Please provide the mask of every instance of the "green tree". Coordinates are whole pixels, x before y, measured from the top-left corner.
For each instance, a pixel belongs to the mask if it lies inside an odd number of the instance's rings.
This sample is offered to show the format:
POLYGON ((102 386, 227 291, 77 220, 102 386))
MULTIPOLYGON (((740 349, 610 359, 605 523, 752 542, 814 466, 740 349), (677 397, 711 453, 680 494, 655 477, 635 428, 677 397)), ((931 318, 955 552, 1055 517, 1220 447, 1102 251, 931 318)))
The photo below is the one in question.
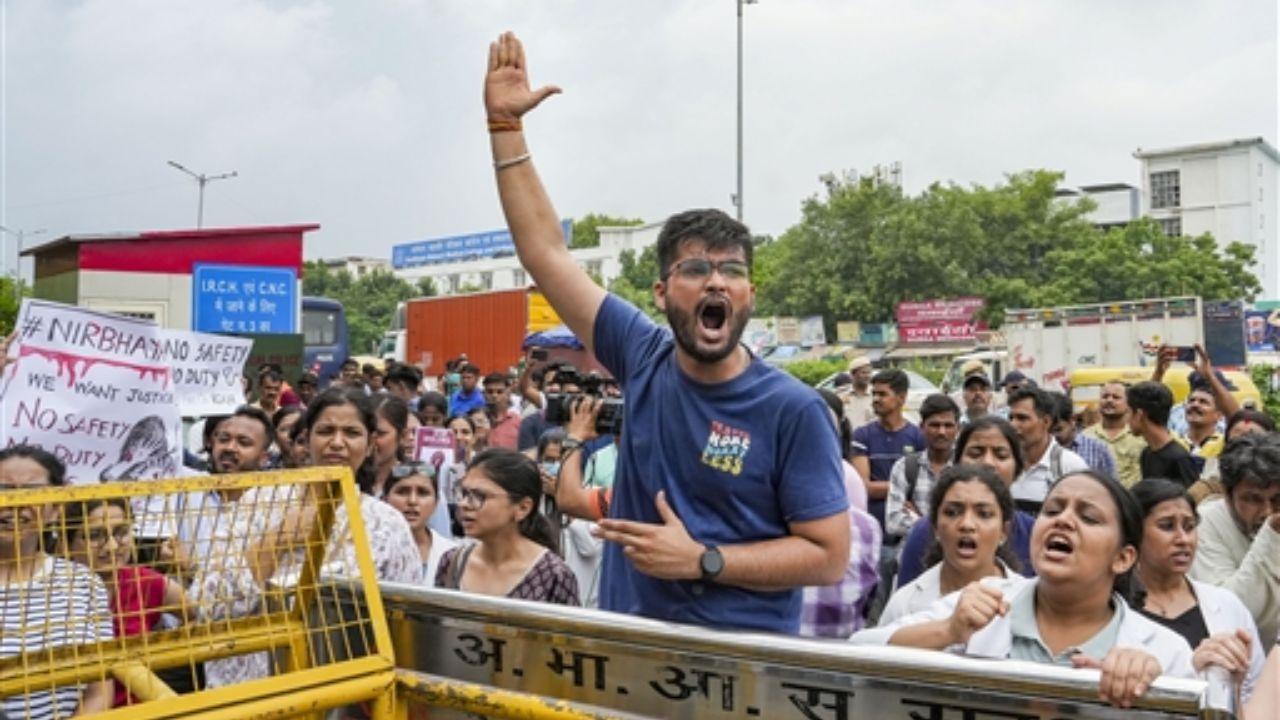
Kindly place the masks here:
POLYGON ((1054 275, 1042 295, 1047 304, 1093 302, 1184 295, 1197 295, 1207 299, 1254 299, 1261 289, 1258 279, 1249 269, 1253 263, 1254 247, 1233 242, 1220 250, 1212 235, 1169 237, 1156 222, 1145 218, 1098 235, 1094 242, 1052 251, 1045 258, 1054 275))
MULTIPOLYGON (((346 313, 352 353, 368 353, 374 351, 386 330, 390 327, 398 303, 420 295, 425 286, 421 282, 416 286, 385 270, 375 270, 355 280, 346 270, 332 271, 321 262, 306 262, 304 266, 303 284, 304 294, 331 298, 342 303, 346 313)), ((434 291, 433 285, 426 288, 434 291)))
POLYGON ((625 250, 620 253, 619 260, 621 268, 619 276, 609 284, 609 290, 638 307, 654 319, 664 319, 663 313, 657 308, 653 298, 653 285, 658 279, 658 268, 656 246, 651 245, 638 255, 632 250, 625 250))
POLYGON ((1066 201, 1055 194, 1062 175, 1046 171, 1029 171, 1008 176, 1004 182, 992 187, 935 184, 911 198, 897 188, 863 179, 828 179, 826 197, 812 197, 803 204, 801 221, 774 240, 757 247, 755 274, 760 314, 823 315, 830 332, 839 318, 881 323, 892 320, 896 305, 902 301, 967 296, 984 297, 983 318, 998 326, 1005 309, 1186 294, 1213 299, 1252 297, 1259 291, 1250 248, 1235 243, 1220 250, 1212 237, 1169 238, 1149 219, 1103 233, 1088 221, 1092 200, 1066 201))
POLYGON ((0 277, 0 337, 7 337, 14 329, 22 297, 31 296, 30 287, 23 281, 17 281, 17 292, 15 292, 15 279, 10 276, 0 277))
POLYGON ((642 219, 629 219, 594 213, 590 213, 574 221, 573 226, 570 247, 576 248, 599 247, 599 227, 627 226, 635 226, 643 223, 642 219))
POLYGON ((438 290, 434 281, 431 277, 423 277, 419 278, 415 286, 418 297, 433 297, 438 295, 438 290))

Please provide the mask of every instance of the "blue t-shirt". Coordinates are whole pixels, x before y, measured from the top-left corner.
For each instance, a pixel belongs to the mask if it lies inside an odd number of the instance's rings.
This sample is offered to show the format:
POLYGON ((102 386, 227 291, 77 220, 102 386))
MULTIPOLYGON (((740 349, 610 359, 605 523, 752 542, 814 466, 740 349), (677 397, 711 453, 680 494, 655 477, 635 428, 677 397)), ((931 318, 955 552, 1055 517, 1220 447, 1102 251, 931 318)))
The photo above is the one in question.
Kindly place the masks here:
MULTIPOLYGON (((930 520, 926 517, 916 520, 902 546, 899 564, 897 587, 902 587, 916 578, 925 570, 924 560, 934 536, 934 531, 930 520)), ((1024 511, 1016 510, 1009 537, 1010 546, 1021 566, 1018 571, 1026 577, 1034 577, 1035 573, 1030 561, 1029 550, 1031 530, 1036 517, 1024 511)))
POLYGON ((485 405, 484 393, 476 386, 470 394, 466 394, 460 389, 451 396, 449 409, 450 417, 458 416, 467 414, 476 409, 483 409, 485 405))
MULTIPOLYGON (((839 443, 826 403, 811 388, 755 358, 741 375, 724 383, 702 384, 687 377, 678 367, 672 335, 630 304, 610 294, 601 306, 594 327, 594 354, 622 385, 627 400, 609 516, 650 523, 661 522, 654 502, 660 489, 695 541, 716 546, 759 542, 789 535, 788 523, 814 520, 845 512, 848 503, 844 488, 839 443)), ((801 588, 767 593, 717 583, 659 580, 636 571, 616 543, 606 543, 600 587, 601 609, 714 627, 754 629, 796 634, 799 630, 801 588)))
MULTIPOLYGON (((896 431, 889 431, 878 421, 872 421, 856 429, 852 436, 854 456, 869 457, 871 480, 888 481, 894 464, 905 455, 923 450, 926 446, 923 434, 917 426, 908 422, 896 431)), ((884 530, 886 506, 886 498, 868 500, 868 512, 873 515, 884 530)))

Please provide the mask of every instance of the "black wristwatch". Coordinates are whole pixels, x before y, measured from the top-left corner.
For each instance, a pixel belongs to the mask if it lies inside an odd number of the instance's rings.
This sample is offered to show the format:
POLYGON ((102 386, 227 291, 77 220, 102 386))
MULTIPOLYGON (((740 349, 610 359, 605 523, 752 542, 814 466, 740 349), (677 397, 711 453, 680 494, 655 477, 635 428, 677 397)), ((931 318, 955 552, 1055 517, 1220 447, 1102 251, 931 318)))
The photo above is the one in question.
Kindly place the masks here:
POLYGON ((724 568, 724 559, 718 547, 714 546, 708 545, 703 552, 699 561, 702 582, 713 582, 720 575, 724 568))

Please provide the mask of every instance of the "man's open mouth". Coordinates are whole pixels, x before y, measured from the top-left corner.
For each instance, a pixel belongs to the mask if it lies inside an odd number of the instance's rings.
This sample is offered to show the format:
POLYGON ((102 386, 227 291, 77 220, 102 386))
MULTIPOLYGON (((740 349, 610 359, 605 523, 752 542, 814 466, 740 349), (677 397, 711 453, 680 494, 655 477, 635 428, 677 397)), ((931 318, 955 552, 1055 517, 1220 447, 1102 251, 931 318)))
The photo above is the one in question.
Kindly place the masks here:
POLYGON ((728 318, 729 306, 725 299, 718 297, 709 297, 700 303, 697 314, 700 325, 707 330, 720 331, 724 326, 728 318))

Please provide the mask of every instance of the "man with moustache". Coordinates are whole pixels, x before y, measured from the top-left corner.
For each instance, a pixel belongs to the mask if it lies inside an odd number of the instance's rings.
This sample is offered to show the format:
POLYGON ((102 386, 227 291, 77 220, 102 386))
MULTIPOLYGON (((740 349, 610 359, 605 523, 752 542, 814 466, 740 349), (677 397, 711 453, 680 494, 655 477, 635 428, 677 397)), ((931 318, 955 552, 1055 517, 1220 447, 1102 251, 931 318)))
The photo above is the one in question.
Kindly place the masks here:
MULTIPOLYGON (((752 240, 746 227, 716 210, 685 211, 667 219, 656 245, 660 275, 653 289, 656 306, 666 314, 671 330, 658 327, 640 310, 597 286, 569 255, 557 215, 534 169, 520 119, 558 88, 529 89, 523 47, 509 32, 491 45, 484 96, 499 194, 520 261, 565 322, 621 384, 627 398, 610 518, 600 521, 600 536, 607 540, 601 578, 600 605, 603 609, 717 627, 798 633, 803 585, 830 585, 841 578, 848 564, 850 535, 839 443, 825 402, 809 388, 757 359, 739 341, 755 301, 751 278, 752 240)), ((565 443, 568 454, 581 449, 565 443)))
POLYGON ((1110 449, 1115 460, 1116 474, 1121 483, 1130 488, 1141 479, 1140 460, 1142 452, 1146 447, 1146 441, 1139 435, 1132 432, 1129 421, 1129 407, 1127 401, 1127 386, 1117 379, 1106 383, 1102 386, 1098 407, 1101 422, 1087 428, 1081 434, 1105 443, 1110 449))

